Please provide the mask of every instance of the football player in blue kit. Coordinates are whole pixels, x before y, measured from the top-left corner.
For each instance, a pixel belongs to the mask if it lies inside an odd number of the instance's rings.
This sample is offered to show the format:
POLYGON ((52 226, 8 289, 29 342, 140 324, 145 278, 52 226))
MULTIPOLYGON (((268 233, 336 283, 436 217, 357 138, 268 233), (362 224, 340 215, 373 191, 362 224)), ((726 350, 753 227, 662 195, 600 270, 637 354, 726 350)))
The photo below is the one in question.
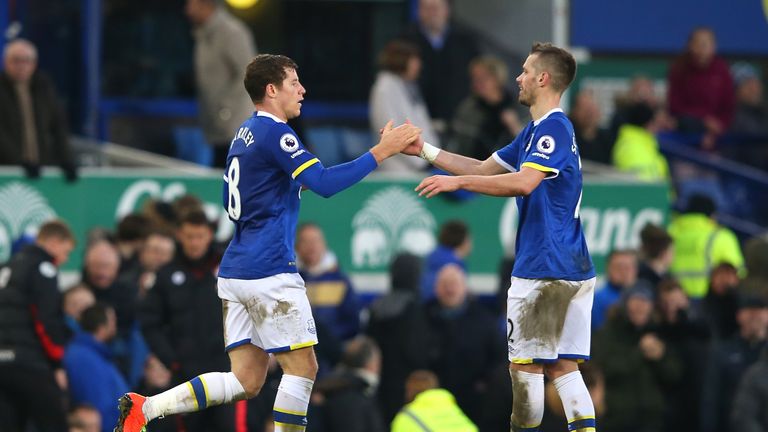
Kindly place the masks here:
POLYGON ((419 156, 455 176, 435 176, 424 179, 416 188, 420 195, 432 197, 440 193, 462 189, 493 196, 516 197, 519 214, 515 259, 508 296, 508 349, 514 397, 511 420, 511 431, 538 431, 544 408, 544 372, 552 380, 562 401, 568 421, 568 431, 595 432, 594 406, 576 364, 588 359, 590 346, 590 318, 595 280, 595 273, 582 231, 579 214, 582 192, 581 162, 572 124, 559 107, 561 96, 573 80, 577 64, 569 52, 549 44, 536 43, 524 63, 522 73, 516 78, 520 89, 519 101, 530 108, 532 121, 511 143, 482 161, 440 150, 420 140, 407 148, 405 153, 419 156))
POLYGON ((273 413, 276 431, 304 431, 307 424, 306 412, 318 365, 312 346, 319 342, 302 278, 297 274, 294 239, 303 186, 326 198, 354 185, 375 169, 381 161, 400 152, 419 138, 420 129, 410 124, 393 127, 390 121, 382 131, 380 142, 360 157, 350 162, 327 168, 304 145, 286 121, 299 115, 306 90, 299 81, 296 62, 285 56, 265 54, 255 57, 246 68, 244 84, 257 110, 240 127, 230 145, 224 177, 223 204, 235 226, 235 233, 224 255, 219 269, 218 292, 222 301, 226 349, 231 361, 231 373, 208 372, 152 398, 129 392, 119 402, 121 414, 116 431, 137 432, 144 430, 146 423, 157 417, 201 410, 207 407, 250 398, 258 394, 265 380, 270 352, 275 356, 284 373, 279 386, 273 413))

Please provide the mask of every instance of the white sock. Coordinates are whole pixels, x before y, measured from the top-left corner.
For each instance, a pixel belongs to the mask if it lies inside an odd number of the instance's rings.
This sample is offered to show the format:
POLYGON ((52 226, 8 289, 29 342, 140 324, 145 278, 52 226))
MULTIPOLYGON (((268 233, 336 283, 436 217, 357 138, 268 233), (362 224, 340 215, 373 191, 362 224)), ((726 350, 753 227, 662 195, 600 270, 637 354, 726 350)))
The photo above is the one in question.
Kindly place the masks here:
POLYGON ((569 431, 588 432, 595 432, 595 413, 594 406, 587 388, 579 371, 575 371, 556 378, 553 382, 562 402, 568 422, 569 431))
POLYGON ((511 432, 537 432, 542 420, 544 411, 544 374, 531 373, 515 370, 510 370, 510 375, 512 379, 513 391, 513 403, 511 421, 511 432))
POLYGON ((187 413, 202 410, 208 407, 246 399, 245 391, 239 381, 232 372, 224 373, 215 372, 201 375, 193 379, 157 395, 147 398, 143 408, 144 414, 148 421, 158 417, 180 413, 187 413))
POLYGON ((306 414, 314 381, 307 378, 290 375, 283 375, 277 393, 273 410, 273 414, 275 425, 275 432, 301 432, 305 431, 307 424, 306 414))

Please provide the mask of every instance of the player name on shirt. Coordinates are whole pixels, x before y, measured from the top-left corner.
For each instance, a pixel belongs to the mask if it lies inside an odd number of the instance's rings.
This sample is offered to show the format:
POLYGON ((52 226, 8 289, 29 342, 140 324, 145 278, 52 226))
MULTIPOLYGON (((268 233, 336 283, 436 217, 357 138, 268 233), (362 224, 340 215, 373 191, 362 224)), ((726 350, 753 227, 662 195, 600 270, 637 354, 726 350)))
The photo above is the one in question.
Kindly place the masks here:
POLYGON ((241 127, 233 139, 232 144, 236 141, 240 139, 244 141, 246 146, 247 147, 254 143, 254 138, 252 133, 248 127, 241 127))

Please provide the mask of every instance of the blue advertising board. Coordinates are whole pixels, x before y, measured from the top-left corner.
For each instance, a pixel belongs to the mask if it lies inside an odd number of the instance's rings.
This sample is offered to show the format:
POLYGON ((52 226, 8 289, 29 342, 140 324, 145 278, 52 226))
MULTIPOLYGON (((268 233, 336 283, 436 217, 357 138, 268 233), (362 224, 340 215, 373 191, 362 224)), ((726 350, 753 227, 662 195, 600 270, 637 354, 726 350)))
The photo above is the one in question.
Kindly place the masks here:
POLYGON ((691 30, 699 26, 711 27, 717 34, 719 53, 737 55, 768 55, 768 0, 641 0, 573 0, 571 4, 571 45, 585 47, 597 52, 675 53, 682 51, 691 30))

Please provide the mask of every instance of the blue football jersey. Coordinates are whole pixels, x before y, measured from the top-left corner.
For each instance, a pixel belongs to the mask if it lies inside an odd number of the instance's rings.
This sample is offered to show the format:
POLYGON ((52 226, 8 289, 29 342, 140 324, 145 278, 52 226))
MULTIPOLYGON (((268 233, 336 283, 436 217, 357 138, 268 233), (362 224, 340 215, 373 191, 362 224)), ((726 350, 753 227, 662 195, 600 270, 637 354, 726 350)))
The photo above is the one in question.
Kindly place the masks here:
POLYGON ((258 279, 281 273, 297 273, 294 240, 300 205, 301 186, 295 177, 320 160, 305 148, 294 131, 280 119, 266 112, 257 112, 241 125, 230 145, 224 177, 223 194, 223 204, 235 226, 234 235, 221 261, 219 276, 236 279, 258 279))
POLYGON ((494 160, 511 171, 518 171, 524 166, 548 173, 546 177, 530 195, 516 198, 519 216, 516 246, 516 255, 512 275, 516 277, 532 279, 586 280, 595 276, 594 269, 582 230, 579 212, 582 194, 581 162, 572 124, 561 109, 554 109, 535 122, 530 122, 513 142, 493 154, 494 160))

